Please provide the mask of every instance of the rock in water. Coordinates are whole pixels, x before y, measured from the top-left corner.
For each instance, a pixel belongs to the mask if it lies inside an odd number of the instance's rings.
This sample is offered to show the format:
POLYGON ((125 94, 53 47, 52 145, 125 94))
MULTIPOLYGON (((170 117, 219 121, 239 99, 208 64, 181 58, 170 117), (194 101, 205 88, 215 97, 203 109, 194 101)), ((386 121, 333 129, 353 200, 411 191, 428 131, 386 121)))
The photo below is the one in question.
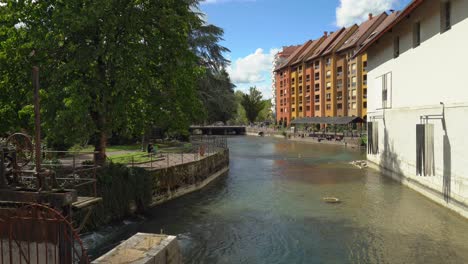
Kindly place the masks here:
POLYGON ((334 197, 324 197, 323 200, 324 201, 327 203, 341 203, 341 202, 338 198, 334 197))

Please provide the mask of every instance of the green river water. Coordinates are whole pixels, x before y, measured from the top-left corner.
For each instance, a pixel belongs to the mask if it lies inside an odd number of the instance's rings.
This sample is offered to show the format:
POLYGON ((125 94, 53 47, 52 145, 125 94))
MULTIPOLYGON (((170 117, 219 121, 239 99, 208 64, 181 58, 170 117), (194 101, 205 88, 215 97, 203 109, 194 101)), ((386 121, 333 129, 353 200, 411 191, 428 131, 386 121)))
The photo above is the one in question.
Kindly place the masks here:
POLYGON ((250 137, 235 137, 229 139, 230 153, 230 172, 199 192, 174 200, 151 210, 149 220, 138 225, 134 231, 159 233, 162 229, 164 233, 177 235, 186 263, 468 263, 468 220, 438 205, 414 191, 372 170, 361 170, 348 164, 352 160, 365 159, 364 153, 339 146, 297 143, 279 139, 250 137), (336 196, 344 202, 338 204, 328 204, 321 201, 324 196, 336 196))

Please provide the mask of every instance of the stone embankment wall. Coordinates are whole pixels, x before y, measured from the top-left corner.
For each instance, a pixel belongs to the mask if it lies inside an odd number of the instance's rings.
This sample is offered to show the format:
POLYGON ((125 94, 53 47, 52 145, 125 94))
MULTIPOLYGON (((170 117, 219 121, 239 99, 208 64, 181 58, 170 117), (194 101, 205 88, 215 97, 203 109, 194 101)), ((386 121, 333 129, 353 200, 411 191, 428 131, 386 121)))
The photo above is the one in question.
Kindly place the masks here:
POLYGON ((197 161, 192 162, 161 169, 155 169, 150 171, 153 179, 151 207, 157 205, 197 190, 201 189, 214 180, 228 171, 229 167, 229 149, 225 149, 197 161))
POLYGON ((277 131, 267 128, 263 129, 253 128, 247 128, 246 136, 261 136, 259 132, 263 132, 263 136, 269 137, 273 137, 277 138, 286 139, 298 142, 311 143, 338 145, 348 146, 355 147, 361 147, 361 138, 357 136, 353 137, 345 137, 342 141, 328 140, 323 140, 319 141, 318 138, 311 137, 307 136, 302 137, 302 133, 297 133, 295 134, 290 132, 286 132, 286 137, 281 131, 277 131))
POLYGON ((115 264, 133 263, 144 264, 165 263, 168 264, 182 264, 182 257, 179 245, 175 236, 160 235, 154 234, 137 233, 137 234, 125 241, 115 248, 100 258, 92 262, 92 264, 106 264, 110 263, 115 264))

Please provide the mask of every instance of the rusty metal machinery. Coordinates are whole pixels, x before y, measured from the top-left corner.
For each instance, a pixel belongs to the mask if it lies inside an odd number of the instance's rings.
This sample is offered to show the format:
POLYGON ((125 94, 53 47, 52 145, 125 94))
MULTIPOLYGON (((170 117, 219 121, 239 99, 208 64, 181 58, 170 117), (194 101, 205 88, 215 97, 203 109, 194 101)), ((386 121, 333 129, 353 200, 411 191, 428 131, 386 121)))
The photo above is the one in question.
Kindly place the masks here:
POLYGON ((15 133, 7 138, 0 147, 0 159, 2 164, 0 166, 0 188, 6 188, 7 186, 14 187, 21 185, 20 178, 22 172, 30 163, 33 157, 33 145, 31 140, 29 136, 25 134, 19 133, 15 133))

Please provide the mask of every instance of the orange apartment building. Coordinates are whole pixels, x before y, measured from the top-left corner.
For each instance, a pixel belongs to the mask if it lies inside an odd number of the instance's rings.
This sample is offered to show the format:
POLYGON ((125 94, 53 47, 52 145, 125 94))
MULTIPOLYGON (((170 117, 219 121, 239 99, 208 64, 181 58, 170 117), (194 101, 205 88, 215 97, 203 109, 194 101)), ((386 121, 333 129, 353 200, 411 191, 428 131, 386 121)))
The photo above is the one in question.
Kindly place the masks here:
MULTIPOLYGON (((290 120, 286 118, 290 115, 288 113, 289 107, 289 99, 286 95, 289 88, 289 78, 284 77, 289 73, 284 72, 278 73, 280 72, 275 72, 274 80, 275 92, 275 108, 276 112, 277 120, 290 120)), ((298 45, 296 46, 291 46, 283 47, 282 51, 277 54, 275 63, 280 67, 280 66, 285 64, 286 60, 299 48, 302 46, 298 45)))
POLYGON ((383 13, 375 18, 370 14, 368 20, 359 25, 354 25, 347 28, 343 28, 335 32, 331 32, 314 41, 309 40, 298 48, 281 64, 275 69, 277 122, 288 126, 293 119, 305 117, 324 117, 357 116, 367 119, 367 55, 363 54, 353 58, 354 52, 386 22, 387 13, 383 13))

